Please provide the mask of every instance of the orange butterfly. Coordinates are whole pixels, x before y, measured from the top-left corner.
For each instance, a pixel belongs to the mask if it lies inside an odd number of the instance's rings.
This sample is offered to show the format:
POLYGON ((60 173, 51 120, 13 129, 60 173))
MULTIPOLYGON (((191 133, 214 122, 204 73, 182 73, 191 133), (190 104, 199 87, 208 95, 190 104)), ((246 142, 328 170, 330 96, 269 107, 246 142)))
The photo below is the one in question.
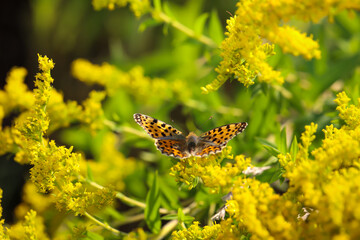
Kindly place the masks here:
POLYGON ((163 154, 177 158, 187 158, 192 156, 203 157, 220 152, 225 147, 229 140, 230 140, 238 134, 244 131, 248 124, 245 122, 229 124, 215 128, 198 136, 194 133, 190 132, 186 138, 180 131, 168 124, 159 120, 152 118, 152 117, 137 113, 134 116, 135 121, 153 138, 155 139, 155 144, 157 148, 163 154))

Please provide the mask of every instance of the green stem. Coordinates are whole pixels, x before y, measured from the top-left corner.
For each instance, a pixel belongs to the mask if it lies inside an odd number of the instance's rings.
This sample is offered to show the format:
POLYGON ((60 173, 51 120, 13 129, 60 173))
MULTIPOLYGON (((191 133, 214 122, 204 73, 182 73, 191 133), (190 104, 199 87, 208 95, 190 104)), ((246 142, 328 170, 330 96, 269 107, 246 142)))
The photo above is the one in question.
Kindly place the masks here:
POLYGON ((105 119, 104 122, 105 125, 109 127, 112 131, 119 133, 120 132, 124 132, 131 133, 138 136, 142 138, 148 138, 150 139, 151 137, 143 131, 140 131, 130 127, 124 126, 117 126, 115 122, 105 119))
POLYGON ((86 211, 84 215, 92 221, 106 229, 118 235, 120 235, 125 236, 126 234, 114 228, 113 228, 106 223, 104 223, 100 221, 87 212, 86 211))
POLYGON ((170 24, 170 25, 184 33, 190 37, 195 39, 208 46, 213 48, 217 48, 218 46, 212 39, 207 37, 203 35, 196 34, 193 30, 189 28, 177 21, 171 18, 164 13, 162 12, 156 12, 154 9, 153 12, 152 10, 153 14, 154 15, 164 22, 170 24))
MULTIPOLYGON (((145 209, 146 205, 145 203, 144 203, 128 197, 124 195, 124 194, 120 192, 116 192, 116 197, 123 202, 129 205, 130 206, 136 206, 145 209)), ((95 182, 92 181, 88 179, 85 180, 85 181, 94 187, 102 190, 104 187, 95 182)), ((163 208, 160 208, 159 211, 162 214, 168 214, 172 212, 168 210, 163 208)), ((80 178, 83 178, 81 175, 80 178)))

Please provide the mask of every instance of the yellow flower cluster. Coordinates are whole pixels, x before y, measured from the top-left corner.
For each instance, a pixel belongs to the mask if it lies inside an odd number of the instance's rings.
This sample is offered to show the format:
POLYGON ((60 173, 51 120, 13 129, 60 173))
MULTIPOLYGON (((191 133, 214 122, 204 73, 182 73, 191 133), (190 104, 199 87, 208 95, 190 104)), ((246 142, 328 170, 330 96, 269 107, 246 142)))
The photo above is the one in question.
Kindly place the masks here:
POLYGON ((199 227, 199 222, 195 221, 189 228, 184 230, 174 231, 172 234, 172 239, 177 240, 181 240, 185 239, 190 240, 202 239, 206 240, 215 239, 214 236, 216 236, 221 229, 221 227, 218 223, 212 226, 206 226, 203 228, 199 227))
POLYGON ((0 90, 0 108, 3 112, 3 116, 4 116, 17 109, 20 110, 25 110, 30 108, 34 103, 35 99, 31 91, 28 90, 27 86, 24 82, 25 77, 27 74, 26 68, 16 67, 9 72, 6 81, 6 85, 4 86, 4 90, 0 90))
POLYGON ((231 159, 234 157, 231 154, 231 147, 226 147, 221 153, 214 155, 209 155, 208 157, 198 158, 194 157, 185 159, 181 159, 178 163, 171 168, 170 175, 175 176, 177 182, 178 181, 183 182, 188 185, 190 190, 195 187, 197 183, 197 179, 199 178, 203 181, 204 185, 212 189, 212 191, 217 192, 221 191, 226 192, 231 188, 233 181, 234 177, 240 175, 242 172, 244 170, 252 164, 250 158, 246 158, 242 155, 236 156, 234 164, 230 163, 227 163, 223 166, 220 165, 224 158, 231 159))
POLYGON ((100 92, 92 91, 90 94, 89 98, 84 101, 83 104, 84 110, 80 113, 78 117, 79 121, 89 128, 92 133, 96 133, 94 132, 101 129, 104 127, 104 113, 102 108, 101 101, 105 98, 105 94, 104 92, 100 92))
POLYGON ((189 100, 190 91, 183 91, 183 89, 187 89, 187 87, 183 81, 177 80, 170 83, 164 79, 158 78, 151 79, 151 78, 144 76, 144 72, 142 68, 138 66, 133 68, 128 72, 123 72, 114 66, 104 62, 101 66, 93 64, 86 60, 82 59, 78 59, 73 62, 72 67, 72 75, 81 81, 90 84, 98 84, 104 86, 108 95, 111 96, 121 89, 125 89, 144 105, 143 99, 147 99, 146 104, 156 104, 164 101, 165 100, 177 98, 181 101, 189 100))
POLYGON ((268 183, 262 183, 254 179, 243 179, 239 178, 234 184, 233 192, 233 199, 227 202, 227 211, 232 218, 236 220, 238 228, 243 229, 252 234, 252 239, 298 239, 298 234, 296 226, 296 218, 297 210, 295 204, 283 197, 275 193, 268 183))
POLYGON ((69 101, 65 103, 62 94, 58 92, 54 89, 51 89, 51 93, 49 101, 46 110, 50 120, 48 131, 49 134, 58 129, 64 127, 68 127, 72 123, 76 121, 84 121, 83 115, 85 114, 82 110, 81 106, 78 105, 76 101, 69 101))
MULTIPOLYGON (((134 159, 126 159, 125 156, 116 149, 116 142, 117 138, 115 134, 109 132, 104 138, 102 142, 101 151, 100 149, 101 154, 98 161, 88 161, 89 166, 94 176, 96 182, 104 186, 113 186, 117 190, 123 190, 125 186, 123 181, 126 176, 132 173, 135 169, 135 163, 134 159), (121 169, 126 169, 126 171, 121 171, 121 169), (102 176, 98 178, 96 176, 102 176)), ((87 170, 88 169, 83 169, 84 176, 87 170)))
POLYGON ((148 237, 146 233, 142 228, 140 228, 135 231, 130 232, 129 234, 124 237, 124 240, 145 240, 149 239, 149 235, 148 237))
POLYGON ((227 21, 227 32, 225 33, 227 37, 221 44, 221 56, 223 59, 220 64, 216 69, 218 76, 213 82, 202 88, 203 92, 213 91, 218 89, 224 82, 233 77, 247 87, 253 84, 256 76, 259 82, 274 83, 283 83, 283 78, 278 71, 274 71, 265 60, 273 54, 273 44, 278 44, 285 53, 290 53, 296 56, 301 55, 307 59, 320 58, 319 44, 311 38, 313 37, 300 32, 296 29, 285 24, 291 19, 319 21, 323 17, 330 16, 330 18, 335 14, 345 9, 359 9, 360 5, 360 1, 313 1, 307 0, 303 1, 289 0, 272 1, 254 0, 244 0, 237 3, 236 15, 227 21), (271 45, 265 42, 270 41, 271 45))
POLYGON ((227 32, 224 34, 228 37, 221 43, 221 56, 223 59, 218 67, 215 69, 219 76, 211 83, 202 88, 204 94, 216 90, 229 79, 233 77, 239 81, 247 87, 254 84, 254 78, 258 75, 259 81, 266 82, 275 82, 282 83, 283 79, 280 75, 280 73, 273 70, 271 68, 265 60, 268 57, 274 54, 273 45, 266 44, 262 44, 262 40, 259 38, 258 33, 251 29, 252 26, 244 26, 243 23, 244 18, 250 17, 248 16, 235 16, 227 20, 227 32))
POLYGON ((131 9, 136 17, 140 17, 148 12, 149 12, 151 6, 149 0, 93 0, 92 3, 95 10, 100 10, 104 8, 108 8, 110 10, 114 10, 116 6, 119 7, 123 7, 129 4, 131 9))
POLYGON ((322 145, 311 152, 312 157, 309 156, 309 147, 314 138, 313 135, 317 126, 313 124, 307 127, 305 132, 302 136, 302 144, 299 145, 299 152, 293 161, 289 155, 280 155, 280 162, 286 170, 285 175, 290 181, 290 187, 287 194, 292 196, 297 200, 299 205, 313 210, 307 220, 302 227, 302 236, 310 238, 321 238, 355 239, 360 236, 359 226, 360 226, 359 218, 360 208, 358 205, 360 198, 358 194, 360 190, 360 163, 359 159, 360 153, 360 127, 358 118, 360 111, 360 105, 349 105, 350 100, 344 92, 338 94, 335 101, 338 105, 339 115, 346 124, 339 129, 336 128, 332 125, 328 126, 323 130, 325 137, 322 142, 322 145))
MULTIPOLYGON (((344 120, 346 124, 346 128, 349 128, 349 130, 353 130, 357 128, 360 124, 360 110, 358 106, 352 105, 348 106, 349 101, 350 103, 350 98, 348 97, 347 96, 345 92, 340 92, 342 93, 339 93, 336 100, 334 101, 337 103, 338 107, 336 108, 339 113, 340 118, 344 120)), ((360 105, 360 99, 358 99, 358 105, 360 105)))
MULTIPOLYGON (((15 159, 20 163, 30 162, 33 166, 30 170, 30 176, 32 181, 40 192, 47 192, 52 191, 55 197, 54 200, 59 208, 63 208, 74 211, 77 214, 83 214, 89 208, 95 205, 99 207, 105 204, 110 204, 114 196, 113 192, 105 189, 91 192, 86 190, 82 183, 76 181, 79 175, 81 155, 72 152, 72 148, 60 147, 53 141, 48 140, 43 137, 49 126, 49 118, 47 112, 47 108, 52 91, 51 84, 53 80, 50 75, 50 71, 54 66, 53 62, 46 57, 39 56, 39 65, 41 72, 36 75, 35 87, 35 103, 29 111, 25 113, 23 117, 18 118, 16 124, 16 130, 21 133, 18 143, 21 150, 17 152, 15 159)), ((84 115, 91 115, 91 111, 98 113, 102 106, 96 105, 103 97, 103 95, 93 94, 85 105, 84 115)), ((95 114, 96 118, 100 114, 95 114)))
MULTIPOLYGON (((284 169, 284 176, 288 178, 290 182, 289 191, 282 195, 276 194, 268 183, 262 183, 255 179, 237 177, 231 184, 232 199, 228 200, 226 204, 226 210, 229 214, 229 218, 220 222, 222 224, 221 231, 208 231, 210 239, 235 239, 251 236, 251 239, 357 239, 360 235, 360 208, 359 204, 360 198, 360 127, 359 123, 360 99, 358 99, 358 105, 349 104, 350 100, 344 92, 338 94, 335 101, 338 105, 339 115, 346 124, 339 129, 331 125, 324 129, 325 136, 320 147, 310 151, 317 125, 313 124, 306 126, 299 145, 299 150, 294 159, 290 153, 279 155, 279 161, 284 169), (306 212, 306 219, 302 216, 306 212)), ((178 239, 194 236, 194 233, 203 234, 208 227, 201 228, 195 221, 188 229, 174 232, 173 236, 178 239)), ((177 169, 181 171, 178 176, 184 176, 186 169, 177 169)), ((195 164, 191 161, 190 168, 195 164)), ((197 167, 203 173, 204 169, 197 167)))
POLYGON ((3 191, 0 187, 0 239, 9 239, 7 235, 5 233, 3 225, 4 224, 4 220, 2 218, 2 205, 1 207, 2 195, 3 191))
POLYGON ((45 231, 45 227, 43 218, 39 216, 37 216, 36 212, 32 210, 30 210, 26 215, 24 220, 19 222, 7 229, 7 233, 11 240, 12 239, 16 240, 31 239, 42 239, 46 240, 49 239, 45 231))
POLYGON ((112 190, 106 188, 100 189, 93 191, 88 191, 82 183, 78 182, 74 183, 73 182, 69 182, 63 185, 61 191, 58 192, 56 198, 56 204, 57 208, 61 210, 65 208, 67 211, 71 211, 75 213, 75 215, 83 215, 88 209, 96 207, 98 209, 102 208, 103 206, 107 206, 112 204, 115 194, 112 190))
POLYGON ((233 224, 233 220, 230 218, 222 221, 218 224, 214 224, 211 226, 200 227, 199 222, 195 221, 189 228, 172 232, 172 239, 178 240, 183 239, 202 239, 206 240, 217 239, 221 240, 222 239, 233 240, 242 239, 241 236, 242 232, 233 224))
POLYGON ((15 215, 17 219, 22 219, 30 209, 34 209, 37 213, 41 214, 49 208, 54 200, 53 195, 49 194, 45 194, 39 193, 36 187, 32 182, 28 181, 29 182, 26 182, 23 188, 22 201, 16 208, 15 211, 15 215))

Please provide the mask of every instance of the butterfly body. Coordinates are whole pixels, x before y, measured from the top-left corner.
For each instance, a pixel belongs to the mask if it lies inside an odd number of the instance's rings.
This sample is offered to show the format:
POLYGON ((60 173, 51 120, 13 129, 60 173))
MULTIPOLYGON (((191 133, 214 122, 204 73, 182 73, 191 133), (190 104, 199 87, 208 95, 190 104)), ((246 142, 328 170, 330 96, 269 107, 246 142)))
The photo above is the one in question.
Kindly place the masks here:
POLYGON ((247 122, 229 124, 213 129, 198 136, 195 133, 191 132, 185 137, 180 131, 168 124, 148 116, 141 114, 134 114, 134 119, 151 137, 155 139, 155 145, 161 152, 163 154, 177 158, 187 158, 193 156, 202 157, 207 156, 210 154, 215 154, 221 151, 226 146, 227 142, 246 128, 247 122))

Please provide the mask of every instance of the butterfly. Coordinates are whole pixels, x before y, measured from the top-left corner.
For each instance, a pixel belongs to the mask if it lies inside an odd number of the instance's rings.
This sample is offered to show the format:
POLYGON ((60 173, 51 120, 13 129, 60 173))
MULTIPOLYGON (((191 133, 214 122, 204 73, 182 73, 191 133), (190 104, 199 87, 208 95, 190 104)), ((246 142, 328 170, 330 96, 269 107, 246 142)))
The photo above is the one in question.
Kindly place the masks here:
POLYGON ((240 133, 244 131, 248 124, 246 122, 234 123, 215 128, 202 134, 198 137, 195 133, 191 132, 185 137, 179 130, 164 122, 143 114, 136 113, 134 116, 135 121, 153 138, 155 139, 155 145, 160 152, 165 155, 177 158, 188 158, 192 156, 203 157, 220 152, 226 146, 227 142, 240 133))

